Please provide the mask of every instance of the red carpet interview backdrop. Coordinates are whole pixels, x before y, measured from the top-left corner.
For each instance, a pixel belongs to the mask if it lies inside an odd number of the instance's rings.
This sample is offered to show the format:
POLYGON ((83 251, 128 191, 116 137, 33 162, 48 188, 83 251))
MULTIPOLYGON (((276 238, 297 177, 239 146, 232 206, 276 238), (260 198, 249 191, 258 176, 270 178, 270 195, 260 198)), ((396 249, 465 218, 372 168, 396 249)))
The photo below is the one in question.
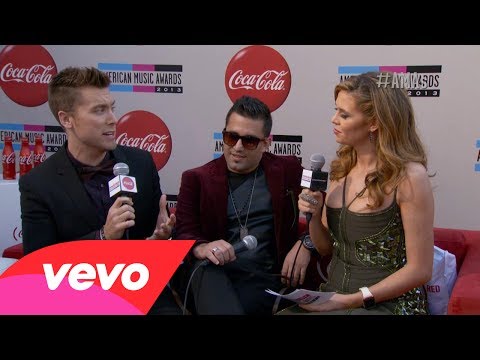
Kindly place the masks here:
MULTIPOLYGON (((272 142, 270 151, 276 154, 297 156, 305 167, 309 167, 309 157, 313 152, 325 155, 327 171, 337 148, 330 119, 334 112, 333 88, 339 81, 359 73, 374 70, 389 70, 394 72, 396 82, 407 89, 414 105, 420 134, 427 147, 430 172, 437 174, 432 178, 435 200, 435 226, 479 230, 478 207, 480 203, 480 122, 476 114, 480 97, 479 80, 480 46, 459 46, 307 45, 151 45, 147 46, 93 45, 27 45, 0 44, 0 151, 7 135, 12 136, 14 148, 17 154, 17 171, 21 136, 27 136, 33 150, 35 135, 41 135, 48 158, 64 143, 66 136, 50 112, 47 101, 47 86, 53 75, 67 66, 94 66, 106 72, 112 80, 111 91, 116 101, 116 114, 118 118, 117 143, 146 149, 152 153, 159 172, 163 192, 167 194, 170 207, 175 205, 182 172, 221 155, 223 146, 221 134, 227 112, 234 100, 245 94, 257 96, 267 103, 273 112, 272 142)), ((13 180, 0 180, 0 205, 3 214, 0 220, 0 253, 6 247, 21 242, 18 184, 13 180)))

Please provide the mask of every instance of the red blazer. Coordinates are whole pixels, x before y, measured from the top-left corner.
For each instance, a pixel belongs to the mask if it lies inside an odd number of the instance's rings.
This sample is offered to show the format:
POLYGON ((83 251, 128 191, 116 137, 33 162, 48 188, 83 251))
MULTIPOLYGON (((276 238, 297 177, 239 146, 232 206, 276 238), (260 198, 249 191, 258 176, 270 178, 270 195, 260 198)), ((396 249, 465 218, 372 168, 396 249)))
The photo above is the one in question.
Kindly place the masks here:
MULTIPOLYGON (((177 198, 176 221, 176 239, 197 239, 197 244, 226 238, 228 187, 227 165, 223 155, 199 167, 185 171, 182 175, 179 193, 177 198)), ((269 153, 264 153, 261 163, 271 195, 274 214, 275 239, 279 263, 281 267, 285 256, 298 239, 298 196, 301 190, 300 184, 303 169, 299 160, 294 156, 280 156, 269 153)))

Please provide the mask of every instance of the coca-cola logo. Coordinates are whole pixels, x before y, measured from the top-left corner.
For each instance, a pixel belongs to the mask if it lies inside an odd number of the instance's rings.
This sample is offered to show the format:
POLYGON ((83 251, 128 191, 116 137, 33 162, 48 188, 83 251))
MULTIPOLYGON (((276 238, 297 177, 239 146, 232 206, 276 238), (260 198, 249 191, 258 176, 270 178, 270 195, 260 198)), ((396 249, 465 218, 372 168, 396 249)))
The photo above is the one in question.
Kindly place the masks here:
POLYGON ((4 67, 0 69, 0 80, 3 82, 7 82, 14 81, 20 83, 35 83, 48 84, 53 76, 50 72, 55 67, 51 65, 46 66, 38 64, 33 65, 29 68, 15 68, 12 63, 7 63, 4 67))
POLYGON ((132 190, 134 187, 134 183, 132 179, 128 177, 126 177, 122 179, 122 184, 124 188, 128 190, 132 190))
POLYGON ((284 89, 285 86, 283 78, 289 72, 283 71, 266 70, 262 74, 258 75, 252 75, 244 74, 242 70, 238 70, 230 77, 229 82, 229 88, 233 90, 239 89, 256 90, 275 90, 279 91, 284 89))
POLYGON ((16 153, 12 152, 9 154, 3 154, 2 157, 2 164, 14 164, 15 162, 15 154, 16 153))
POLYGON ((31 153, 27 156, 26 163, 28 165, 33 165, 33 154, 31 153))
POLYGON ((19 157, 19 164, 22 165, 33 165, 33 154, 31 153, 23 155, 21 155, 19 157))
POLYGON ((15 241, 21 241, 23 236, 23 233, 21 228, 15 227, 13 230, 13 231, 12 235, 15 241))
POLYGON ((154 114, 146 111, 138 110, 127 113, 119 119, 116 132, 117 136, 116 140, 117 144, 128 146, 136 147, 150 152, 156 165, 158 172, 166 164, 171 154, 172 148, 172 140, 169 130, 161 118, 154 114))
POLYGON ((226 90, 232 102, 244 95, 248 95, 256 97, 263 101, 269 107, 272 112, 279 108, 284 102, 288 96, 291 85, 291 75, 289 67, 282 55, 270 47, 254 45, 245 48, 240 51, 230 60, 225 73, 225 84, 226 90))
POLYGON ((159 153, 165 153, 167 149, 165 140, 169 137, 165 135, 149 134, 143 137, 136 137, 128 138, 126 133, 121 133, 117 138, 117 143, 128 146, 132 146, 140 148, 146 150, 150 152, 159 153))
POLYGON ((35 154, 33 156, 33 160, 34 164, 38 164, 44 162, 46 159, 46 154, 44 151, 43 153, 35 154))
POLYGON ((24 106, 32 107, 41 105, 47 101, 48 97, 48 84, 57 72, 56 64, 48 51, 40 45, 8 45, 0 52, 0 85, 7 96, 13 101, 24 106))

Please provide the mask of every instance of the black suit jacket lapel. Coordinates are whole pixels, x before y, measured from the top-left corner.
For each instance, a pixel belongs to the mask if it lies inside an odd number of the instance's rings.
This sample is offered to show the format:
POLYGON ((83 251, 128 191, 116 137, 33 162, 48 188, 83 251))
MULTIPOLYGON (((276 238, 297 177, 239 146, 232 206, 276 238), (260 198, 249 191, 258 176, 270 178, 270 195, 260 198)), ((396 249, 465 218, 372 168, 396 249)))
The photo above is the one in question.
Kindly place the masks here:
POLYGON ((286 194, 281 190, 285 188, 285 173, 279 165, 272 161, 264 155, 261 161, 261 166, 263 167, 268 187, 271 195, 274 217, 275 235, 278 240, 281 234, 282 215, 283 211, 282 207, 284 203, 282 198, 286 194))
MULTIPOLYGON (((99 217, 96 209, 85 189, 72 163, 68 158, 65 147, 63 147, 58 151, 57 164, 56 183, 58 184, 59 190, 62 189, 69 199, 69 200, 73 202, 78 210, 78 215, 84 219, 89 225, 95 228, 100 226, 99 221, 99 217)), ((73 225, 75 223, 76 219, 71 219, 73 225)))
POLYGON ((120 146, 118 144, 117 147, 113 150, 113 154, 116 161, 116 163, 122 162, 127 164, 128 165, 126 156, 124 152, 120 146))
POLYGON ((208 183, 211 189, 213 189, 213 198, 208 200, 208 204, 204 204, 204 206, 215 206, 216 210, 214 213, 218 214, 217 219, 219 232, 218 236, 226 237, 227 215, 228 195, 227 164, 223 154, 218 160, 215 167, 212 168, 208 178, 210 178, 208 183))

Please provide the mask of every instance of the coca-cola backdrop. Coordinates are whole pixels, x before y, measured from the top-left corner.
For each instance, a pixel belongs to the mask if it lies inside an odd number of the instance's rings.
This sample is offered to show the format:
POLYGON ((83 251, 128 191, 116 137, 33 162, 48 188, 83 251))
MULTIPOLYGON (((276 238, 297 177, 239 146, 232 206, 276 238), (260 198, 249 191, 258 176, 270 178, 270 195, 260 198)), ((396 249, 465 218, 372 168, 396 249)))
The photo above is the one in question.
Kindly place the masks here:
POLYGON ((41 105, 47 101, 47 87, 53 75, 56 74, 56 65, 49 51, 43 47, 38 45, 11 45, 3 48, 0 54, 0 85, 7 96, 13 101, 20 105, 31 107, 41 105))
POLYGON ((162 120, 154 114, 146 111, 133 111, 124 115, 119 119, 116 132, 117 136, 117 143, 123 145, 137 147, 150 152, 156 165, 157 170, 161 170, 167 162, 172 152, 172 139, 168 128, 162 120))
MULTIPOLYGON (((480 202, 480 122, 475 114, 480 96, 479 81, 480 46, 394 46, 276 45, 272 46, 246 45, 152 45, 134 46, 107 45, 77 46, 41 45, 24 46, 4 45, 0 47, 0 147, 5 135, 11 135, 18 156, 20 135, 28 136, 32 150, 35 134, 42 134, 47 158, 65 141, 64 133, 49 111, 46 95, 46 85, 55 73, 68 66, 94 66, 108 73, 112 81, 111 91, 116 101, 116 114, 119 120, 116 142, 145 149, 151 152, 159 172, 162 190, 167 194, 171 205, 175 205, 181 175, 184 170, 198 166, 221 155, 223 145, 221 136, 226 114, 235 99, 245 94, 257 96, 267 103, 273 111, 272 153, 297 156, 307 168, 311 153, 322 153, 327 160, 326 171, 337 150, 331 123, 334 107, 333 88, 338 82, 352 75, 371 70, 390 70, 395 72, 398 83, 408 88, 415 110, 420 134, 427 147, 430 172, 437 174, 432 178, 435 200, 435 226, 471 229, 480 229, 477 209, 480 202)), ((2 202, 0 206, 5 209, 8 205, 2 202)))
POLYGON ((232 102, 244 95, 254 96, 260 98, 264 103, 268 105, 271 111, 277 110, 284 102, 289 94, 291 86, 291 72, 286 60, 279 52, 268 46, 249 46, 242 49, 234 55, 227 66, 225 73, 225 87, 228 95, 232 102))

